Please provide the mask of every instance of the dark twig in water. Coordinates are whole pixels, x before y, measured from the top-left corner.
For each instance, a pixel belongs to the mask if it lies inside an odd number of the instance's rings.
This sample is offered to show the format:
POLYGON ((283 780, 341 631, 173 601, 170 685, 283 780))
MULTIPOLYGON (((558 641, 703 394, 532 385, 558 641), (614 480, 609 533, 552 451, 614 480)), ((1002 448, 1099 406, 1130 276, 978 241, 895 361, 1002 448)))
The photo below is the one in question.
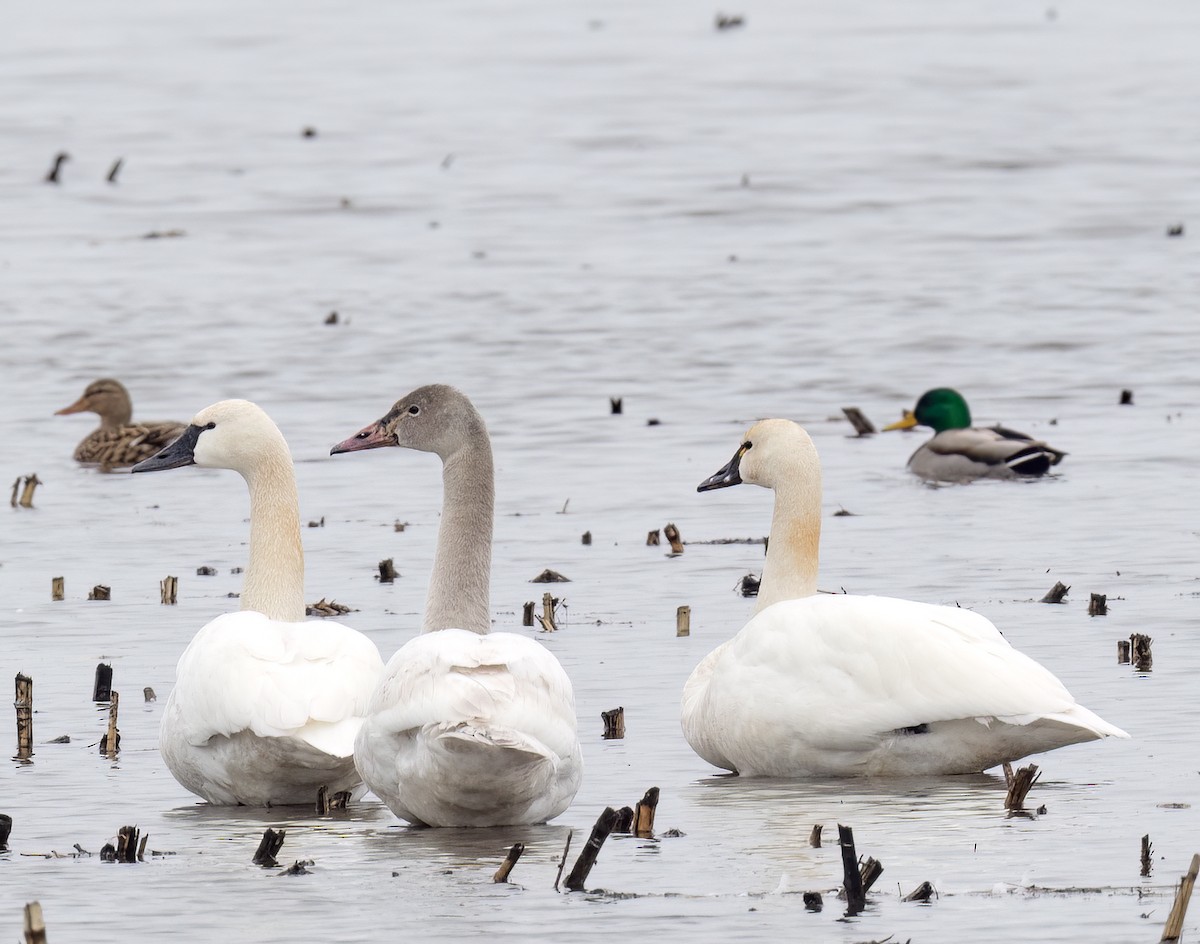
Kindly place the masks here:
POLYGON ((913 901, 926 902, 936 895, 936 891, 929 881, 924 881, 911 892, 902 898, 902 901, 909 902, 913 901))
POLYGON ((1153 664, 1153 660, 1151 650, 1152 638, 1142 634, 1133 634, 1130 638, 1132 667, 1137 671, 1141 672, 1150 671, 1153 664))
POLYGON ((1050 604, 1062 604, 1071 587, 1059 581, 1041 598, 1040 602, 1050 604))
POLYGON ((564 884, 568 891, 577 891, 583 889, 588 875, 595 864, 601 848, 611 832, 617 820, 617 813, 610 807, 606 807, 595 824, 584 848, 564 884))
POLYGON ((1024 809, 1024 801, 1038 777, 1039 768, 1033 764, 1020 768, 1014 772, 1010 764, 1006 762, 1003 767, 1008 788, 1004 804, 1005 808, 1011 811, 1020 811, 1024 809))
POLYGON ((1152 859, 1153 847, 1148 833, 1141 838, 1140 873, 1141 877, 1147 877, 1151 875, 1152 865, 1152 859))
POLYGON ((493 883, 500 883, 507 882, 510 874, 512 870, 519 860, 525 849, 524 843, 517 842, 511 847, 503 862, 493 876, 493 883))
POLYGON ((1200 854, 1194 854, 1187 873, 1181 878, 1180 885, 1160 941, 1178 941, 1182 938, 1183 925, 1191 895, 1200 869, 1200 854))
POLYGON ((110 701, 112 688, 111 686, 113 673, 111 664, 99 663, 96 668, 92 701, 99 703, 110 701))
POLYGON ((861 873, 857 861, 852 828, 839 824, 838 828, 844 877, 843 893, 847 902, 847 916, 858 915, 866 905, 861 873))
POLYGON ((269 827, 264 833, 253 859, 253 863, 264 868, 273 868, 279 866, 276 857, 282 846, 286 834, 285 830, 275 831, 269 827))
POLYGON ((1089 602, 1088 611, 1088 616, 1100 616, 1107 615, 1106 595, 1094 593, 1091 593, 1089 602))
POLYGON ((618 708, 601 712, 601 716, 604 723, 604 731, 602 737, 606 739, 620 739, 625 737, 624 712, 623 706, 618 708))
POLYGON ((843 412, 855 430, 857 436, 862 437, 876 433, 876 429, 871 422, 857 407, 843 407, 843 412))
POLYGON ((823 826, 820 824, 815 824, 810 832, 809 843, 812 848, 822 848, 822 834, 823 826))
POLYGON ((643 838, 649 838, 653 836, 654 823, 657 805, 659 801, 660 791, 659 787, 652 787, 647 790, 642 799, 635 805, 632 832, 637 836, 643 838))

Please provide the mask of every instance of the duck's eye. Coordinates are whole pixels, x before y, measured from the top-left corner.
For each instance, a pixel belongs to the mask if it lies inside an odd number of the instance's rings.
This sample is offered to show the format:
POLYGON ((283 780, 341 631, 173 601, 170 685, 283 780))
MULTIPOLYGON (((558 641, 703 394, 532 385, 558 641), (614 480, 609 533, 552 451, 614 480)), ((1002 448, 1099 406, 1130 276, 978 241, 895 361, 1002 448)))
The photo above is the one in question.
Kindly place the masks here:
POLYGON ((409 407, 407 412, 411 415, 419 415, 420 411, 420 407, 414 404, 409 407))

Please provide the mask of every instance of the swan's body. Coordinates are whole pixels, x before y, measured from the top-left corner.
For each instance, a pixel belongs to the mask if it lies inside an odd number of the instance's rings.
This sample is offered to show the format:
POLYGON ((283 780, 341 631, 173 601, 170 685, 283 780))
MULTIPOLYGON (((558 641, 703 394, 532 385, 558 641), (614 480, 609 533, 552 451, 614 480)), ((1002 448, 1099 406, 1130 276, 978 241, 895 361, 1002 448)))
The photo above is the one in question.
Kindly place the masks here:
POLYGON ((444 462, 444 508, 422 632, 390 658, 355 746, 355 760, 365 782, 397 816, 412 823, 433 826, 492 826, 542 823, 566 810, 580 786, 582 767, 571 682, 556 658, 538 642, 514 633, 491 633, 488 607, 493 516, 493 470, 490 443, 484 422, 467 398, 454 388, 437 385, 420 388, 400 400, 384 418, 332 449, 334 453, 396 445, 437 453, 444 462))
POLYGON ((906 429, 921 425, 933 428, 935 435, 914 452, 907 463, 910 470, 924 479, 933 481, 960 482, 981 478, 1035 478, 1045 474, 1064 457, 1065 453, 1027 435, 1001 426, 972 427, 969 409, 960 394, 950 388, 936 388, 923 394, 912 412, 907 412, 903 419, 887 426, 885 430, 906 429))
POLYGON ((73 458, 80 463, 96 464, 105 470, 130 466, 151 457, 178 438, 186 428, 186 424, 172 421, 157 421, 133 422, 131 400, 125 387, 114 379, 106 378, 92 382, 77 401, 57 411, 56 415, 93 412, 99 415, 102 424, 78 444, 73 458))
POLYGON ((804 430, 787 420, 767 420, 753 426, 734 460, 700 486, 704 490, 747 482, 776 489, 776 508, 757 612, 739 633, 707 656, 688 679, 683 692, 682 725, 690 746, 710 764, 747 775, 778 776, 928 775, 978 772, 1001 763, 1081 741, 1126 734, 1079 705, 1049 671, 1011 647, 988 619, 966 610, 882 597, 816 594, 817 548, 819 538, 820 470, 815 449, 804 430))
POLYGON ((199 630, 178 662, 176 682, 165 707, 160 732, 160 750, 173 776, 188 790, 216 804, 273 805, 315 803, 319 788, 361 795, 364 789, 353 762, 353 744, 383 666, 377 649, 369 639, 346 626, 327 620, 304 621, 303 556, 299 533, 298 502, 290 454, 280 432, 262 410, 247 401, 223 401, 200 412, 176 443, 133 469, 134 473, 193 465, 237 469, 246 479, 251 495, 251 541, 240 612, 221 615, 199 630))

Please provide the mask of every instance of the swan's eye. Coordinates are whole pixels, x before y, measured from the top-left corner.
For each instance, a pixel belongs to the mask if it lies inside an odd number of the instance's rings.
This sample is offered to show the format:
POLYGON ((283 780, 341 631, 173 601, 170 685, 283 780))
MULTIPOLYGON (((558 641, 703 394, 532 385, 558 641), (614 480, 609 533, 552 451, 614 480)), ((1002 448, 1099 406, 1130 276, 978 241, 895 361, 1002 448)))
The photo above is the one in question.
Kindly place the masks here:
POLYGON ((407 412, 411 415, 419 415, 420 411, 420 407, 414 404, 408 408, 407 412))
POLYGON ((363 430, 354 436, 355 439, 362 440, 366 439, 370 436, 371 432, 370 430, 363 430))
POLYGON ((753 447, 751 441, 747 441, 742 444, 741 449, 743 453, 753 447))
POLYGON ((206 430, 211 430, 215 428, 216 424, 212 421, 209 422, 202 428, 206 430))

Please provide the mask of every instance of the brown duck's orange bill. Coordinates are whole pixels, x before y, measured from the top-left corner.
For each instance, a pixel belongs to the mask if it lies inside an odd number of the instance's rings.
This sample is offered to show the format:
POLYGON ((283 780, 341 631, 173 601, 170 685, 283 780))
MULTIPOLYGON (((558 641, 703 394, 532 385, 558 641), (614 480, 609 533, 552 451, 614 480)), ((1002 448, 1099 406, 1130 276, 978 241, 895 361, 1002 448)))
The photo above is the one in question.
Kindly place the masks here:
POLYGON ((54 415, 66 415, 86 411, 88 408, 86 396, 80 398, 70 405, 56 411, 54 415))

